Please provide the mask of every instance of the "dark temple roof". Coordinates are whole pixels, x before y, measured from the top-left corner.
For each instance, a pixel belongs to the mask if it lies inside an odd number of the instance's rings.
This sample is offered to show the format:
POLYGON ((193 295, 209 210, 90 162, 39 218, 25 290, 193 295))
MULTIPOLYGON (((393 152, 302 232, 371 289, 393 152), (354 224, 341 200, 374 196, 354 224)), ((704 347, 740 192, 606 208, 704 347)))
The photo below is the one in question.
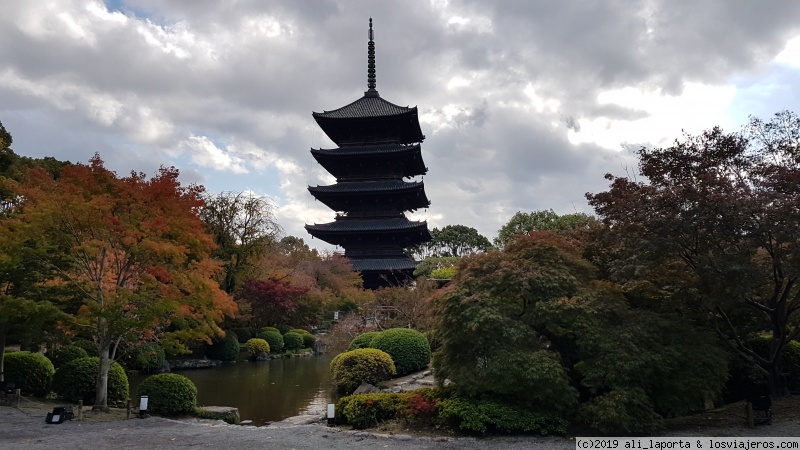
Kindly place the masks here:
POLYGON ((423 182, 407 182, 400 180, 384 180, 382 181, 370 181, 348 182, 342 182, 331 185, 311 187, 307 188, 313 193, 315 192, 324 193, 356 193, 379 192, 395 192, 401 190, 413 190, 423 186, 423 182))
POLYGON ((424 227, 427 232, 427 223, 424 221, 411 221, 404 217, 399 218, 363 219, 354 219, 338 218, 332 222, 323 224, 305 225, 305 228, 310 231, 345 232, 379 232, 394 231, 411 230, 424 227))
POLYGON ((416 269, 417 263, 409 258, 380 258, 358 259, 349 259, 354 271, 406 271, 416 269))
POLYGON ((316 118, 343 119, 385 117, 394 116, 411 113, 416 115, 417 108, 402 107, 385 100, 378 96, 365 96, 343 107, 330 111, 325 111, 321 113, 313 112, 312 115, 316 118))
POLYGON ((352 146, 330 149, 311 149, 312 155, 323 155, 327 156, 350 155, 356 156, 377 155, 381 155, 399 153, 412 153, 420 151, 420 144, 411 145, 391 144, 378 145, 372 145, 352 146))

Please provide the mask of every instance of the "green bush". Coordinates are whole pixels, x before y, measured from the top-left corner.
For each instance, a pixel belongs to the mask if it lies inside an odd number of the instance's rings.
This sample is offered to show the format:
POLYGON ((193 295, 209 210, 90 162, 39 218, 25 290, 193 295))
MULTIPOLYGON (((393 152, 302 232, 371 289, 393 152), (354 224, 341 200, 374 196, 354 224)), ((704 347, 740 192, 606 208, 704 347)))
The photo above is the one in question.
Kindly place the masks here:
POLYGON ((138 388, 138 396, 148 395, 148 411, 154 413, 168 416, 184 414, 192 414, 195 412, 197 400, 197 389, 193 382, 184 376, 170 373, 153 375, 145 379, 138 388))
POLYGON ((342 392, 351 393, 363 383, 375 384, 392 378, 396 373, 395 365, 389 355, 381 350, 373 349, 358 349, 342 353, 333 358, 330 365, 333 381, 342 392))
POLYGON ((489 431, 496 431, 508 433, 529 432, 544 435, 566 433, 568 422, 558 414, 540 412, 530 408, 500 402, 493 400, 482 400, 456 396, 439 401, 439 420, 464 432, 484 434, 489 431))
POLYGON ((281 324, 276 327, 282 335, 284 335, 288 332, 292 330, 294 327, 291 326, 286 324, 281 324))
POLYGON ((582 406, 579 416, 582 422, 603 435, 623 436, 638 435, 651 435, 662 428, 662 417, 656 412, 650 399, 644 391, 638 388, 627 390, 616 390, 594 398, 582 406))
POLYGON ((382 421, 394 419, 405 412, 409 400, 414 393, 374 393, 372 394, 363 394, 347 396, 340 399, 336 406, 336 417, 340 417, 355 428, 365 428, 377 425, 382 421))
POLYGON ((294 332, 290 331, 283 335, 284 344, 285 350, 300 350, 303 346, 303 338, 301 334, 294 332))
MULTIPOLYGON (((59 397, 74 402, 81 400, 87 405, 94 404, 95 400, 96 384, 100 368, 100 357, 87 357, 70 361, 56 371, 53 381, 53 389, 59 397)), ((111 366, 108 373, 108 383, 107 398, 109 403, 126 401, 129 396, 129 384, 127 376, 122 366, 115 362, 111 366)))
POLYGON ((72 342, 72 345, 74 345, 84 349, 87 353, 88 356, 94 356, 99 357, 97 346, 93 341, 86 339, 77 339, 72 342))
POLYGON ((269 326, 267 327, 265 327, 261 328, 260 332, 268 332, 273 331, 271 332, 276 332, 282 335, 281 331, 278 328, 269 326))
POLYGON ((50 392, 53 381, 55 370, 53 363, 41 353, 35 353, 24 351, 5 353, 4 371, 5 381, 16 383, 16 387, 24 393, 39 397, 44 397, 50 392))
POLYGON ((380 334, 380 332, 374 331, 370 331, 361 334, 352 340, 347 350, 353 350, 361 348, 370 348, 373 339, 380 334))
POLYGON ((125 363, 128 369, 146 373, 158 370, 164 366, 166 356, 163 347, 156 343, 139 343, 130 350, 125 363))
POLYGON ((248 353, 251 358, 257 357, 261 353, 270 353, 270 345, 266 340, 258 338, 252 338, 245 343, 248 353))
MULTIPOLYGON (((280 353, 283 351, 284 343, 284 339, 278 330, 273 328, 274 329, 260 332, 257 336, 257 338, 264 339, 269 344, 271 353, 280 353)), ((265 327, 267 328, 271 328, 273 327, 265 327)))
POLYGON ((62 366, 66 363, 75 359, 84 358, 89 356, 85 349, 75 345, 65 345, 48 349, 47 356, 51 361, 56 369, 62 366))
POLYGON ((310 334, 303 334, 301 335, 303 340, 303 348, 313 348, 316 341, 316 337, 313 335, 309 333, 310 334))
POLYGON ((206 345, 206 355, 209 359, 225 361, 236 361, 240 351, 240 346, 237 335, 231 331, 227 331, 225 337, 221 338, 215 337, 210 345, 206 345))
POLYGON ((381 350, 389 354, 394 362, 397 369, 397 375, 400 376, 417 371, 421 370, 427 367, 430 361, 431 355, 430 347, 428 341, 422 333, 416 330, 405 328, 392 328, 394 329, 385 330, 373 339, 370 346, 381 350))

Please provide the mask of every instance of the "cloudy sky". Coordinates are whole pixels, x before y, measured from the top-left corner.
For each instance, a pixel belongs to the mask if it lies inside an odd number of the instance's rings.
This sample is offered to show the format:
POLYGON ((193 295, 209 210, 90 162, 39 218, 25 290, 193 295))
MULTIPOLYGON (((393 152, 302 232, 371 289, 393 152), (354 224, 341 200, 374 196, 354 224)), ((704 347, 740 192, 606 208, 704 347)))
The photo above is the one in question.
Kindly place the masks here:
POLYGON ((20 154, 85 162, 96 152, 120 175, 135 170, 153 174, 161 164, 179 167, 184 182, 202 184, 211 192, 249 190, 272 199, 285 232, 324 248, 304 232, 303 224, 331 221, 333 214, 309 195, 305 187, 334 181, 312 158, 308 149, 334 147, 312 119, 311 112, 336 109, 360 98, 367 87, 367 28, 370 15, 374 20, 377 55, 377 88, 383 98, 398 105, 418 106, 425 140, 421 149, 430 172, 423 178, 432 206, 411 216, 428 220, 431 228, 459 224, 475 227, 490 239, 515 212, 551 209, 558 213, 590 212, 583 193, 605 189, 604 173, 624 174, 636 168, 630 152, 643 145, 668 145, 684 131, 696 133, 717 124, 734 132, 752 115, 765 118, 785 108, 800 113, 800 2, 789 0, 758 2, 750 0, 511 1, 427 0, 365 1, 163 0, 0 0, 0 120, 14 137, 13 149, 20 154))

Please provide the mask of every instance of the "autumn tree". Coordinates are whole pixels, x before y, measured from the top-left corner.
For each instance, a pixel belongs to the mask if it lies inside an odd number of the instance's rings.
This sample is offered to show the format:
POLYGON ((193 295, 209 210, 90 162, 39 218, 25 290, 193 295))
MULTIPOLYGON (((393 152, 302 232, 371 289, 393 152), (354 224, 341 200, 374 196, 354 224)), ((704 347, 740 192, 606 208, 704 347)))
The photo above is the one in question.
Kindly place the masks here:
POLYGON ((716 127, 697 136, 688 135, 668 148, 643 148, 638 151, 640 179, 607 175, 611 183, 608 191, 586 196, 627 256, 618 262, 617 272, 638 273, 678 261, 691 273, 695 295, 678 296, 689 306, 705 316, 732 347, 766 377, 774 395, 788 394, 781 355, 788 342, 800 336, 800 216, 796 205, 800 204, 800 119, 793 113, 781 112, 768 122, 753 118, 741 133, 726 133, 716 127), (767 353, 760 353, 748 345, 748 339, 765 331, 772 339, 767 353))
POLYGON ((213 256, 223 262, 224 271, 220 284, 227 293, 233 293, 242 277, 247 275, 247 270, 252 268, 253 260, 269 246, 273 244, 281 229, 274 218, 274 205, 266 198, 257 196, 250 192, 223 192, 219 194, 204 196, 205 203, 200 212, 200 216, 204 223, 208 232, 213 235, 217 247, 213 256))
POLYGON ((508 244, 514 236, 527 234, 533 231, 549 231, 559 233, 568 233, 579 230, 587 229, 594 218, 583 213, 577 213, 562 215, 558 215, 552 210, 540 210, 528 213, 518 212, 498 231, 498 235, 494 240, 494 245, 501 248, 508 244))
POLYGON ((40 169, 33 169, 18 190, 22 198, 18 212, 2 223, 0 233, 11 233, 23 242, 35 243, 46 249, 45 263, 58 274, 50 283, 61 283, 72 289, 72 297, 62 306, 74 315, 73 325, 90 334, 98 348, 100 367, 96 388, 95 408, 107 409, 108 370, 122 342, 157 334, 166 345, 179 346, 182 341, 207 337, 221 332, 216 323, 235 312, 235 304, 214 280, 220 265, 210 257, 215 247, 212 237, 204 232, 198 213, 203 205, 201 186, 180 186, 177 169, 163 168, 151 179, 138 172, 122 178, 105 168, 96 154, 88 165, 78 164, 66 167, 56 180, 40 169))

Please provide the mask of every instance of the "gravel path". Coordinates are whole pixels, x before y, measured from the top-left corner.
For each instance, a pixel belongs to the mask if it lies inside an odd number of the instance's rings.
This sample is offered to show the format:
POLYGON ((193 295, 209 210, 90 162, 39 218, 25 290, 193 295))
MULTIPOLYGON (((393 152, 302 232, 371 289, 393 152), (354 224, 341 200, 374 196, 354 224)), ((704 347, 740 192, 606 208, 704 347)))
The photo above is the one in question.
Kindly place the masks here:
POLYGON ((563 438, 510 437, 478 439, 471 438, 443 439, 414 438, 407 435, 383 436, 365 432, 344 431, 319 425, 310 425, 279 427, 258 427, 236 426, 205 421, 176 421, 156 417, 106 422, 86 422, 70 421, 60 424, 46 424, 43 417, 31 415, 11 407, 0 407, 0 449, 19 450, 46 450, 75 448, 121 450, 205 448, 237 450, 262 449, 400 449, 479 449, 489 448, 518 449, 535 447, 544 450, 565 450, 574 448, 574 442, 563 438))

